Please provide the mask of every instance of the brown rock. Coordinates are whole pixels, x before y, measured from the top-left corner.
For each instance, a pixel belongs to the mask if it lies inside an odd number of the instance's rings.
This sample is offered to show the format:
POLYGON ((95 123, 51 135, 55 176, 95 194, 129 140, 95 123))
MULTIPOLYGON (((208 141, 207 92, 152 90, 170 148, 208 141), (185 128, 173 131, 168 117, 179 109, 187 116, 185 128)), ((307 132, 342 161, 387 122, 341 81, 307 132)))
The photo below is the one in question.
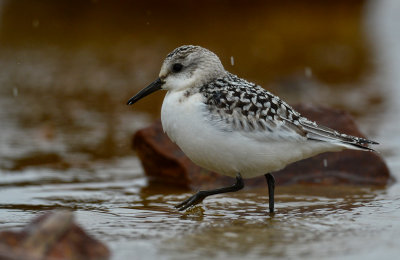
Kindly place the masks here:
MULTIPOLYGON (((367 185, 385 185, 393 180, 384 161, 377 153, 351 150, 346 150, 341 152, 324 153, 317 156, 294 163, 280 171, 273 173, 278 185, 287 184, 305 183, 320 184, 344 184, 367 185)), ((135 133, 133 140, 133 147, 141 161, 145 172, 152 180, 171 183, 192 189, 221 187, 235 182, 232 178, 213 173, 194 164, 183 153, 176 144, 172 143, 168 137, 163 131, 159 120, 151 126, 140 130, 135 133)), ((363 137, 351 116, 344 112, 326 108, 299 105, 294 108, 307 118, 346 134, 363 137)), ((265 178, 261 177, 245 180, 247 187, 265 186, 265 178)))
POLYGON ((46 213, 36 218, 21 231, 19 232, 6 231, 0 232, 0 259, 53 260, 59 259, 68 260, 94 259, 98 260, 103 259, 109 259, 110 253, 107 247, 100 242, 87 235, 84 230, 74 223, 72 212, 59 210, 46 213))

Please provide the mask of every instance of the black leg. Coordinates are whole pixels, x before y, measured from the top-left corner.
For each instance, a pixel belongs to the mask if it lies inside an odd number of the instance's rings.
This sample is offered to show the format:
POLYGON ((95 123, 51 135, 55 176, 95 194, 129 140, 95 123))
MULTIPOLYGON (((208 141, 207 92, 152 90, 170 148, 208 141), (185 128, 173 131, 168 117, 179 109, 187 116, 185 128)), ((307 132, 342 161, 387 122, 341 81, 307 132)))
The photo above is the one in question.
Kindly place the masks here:
POLYGON ((237 174, 236 178, 236 182, 233 186, 221 188, 213 190, 210 190, 200 191, 195 194, 181 203, 175 206, 179 210, 181 211, 186 209, 203 201, 203 199, 207 197, 207 196, 224 193, 237 191, 243 188, 244 187, 244 183, 242 178, 240 174, 237 174))
POLYGON ((269 174, 265 174, 265 175, 267 182, 268 186, 269 200, 269 209, 270 213, 274 213, 274 194, 275 184, 275 180, 273 176, 274 175, 267 173, 269 174))

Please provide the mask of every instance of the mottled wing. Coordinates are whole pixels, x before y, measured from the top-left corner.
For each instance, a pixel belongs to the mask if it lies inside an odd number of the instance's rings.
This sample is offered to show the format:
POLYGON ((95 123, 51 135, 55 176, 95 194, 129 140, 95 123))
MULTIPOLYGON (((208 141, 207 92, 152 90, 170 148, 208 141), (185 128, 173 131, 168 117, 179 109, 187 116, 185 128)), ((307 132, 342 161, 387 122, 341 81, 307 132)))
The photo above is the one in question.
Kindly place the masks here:
POLYGON ((206 97, 206 103, 210 117, 210 121, 224 131, 241 131, 243 134, 256 139, 306 139, 306 133, 302 128, 299 121, 301 115, 280 99, 261 87, 241 79, 234 75, 230 74, 228 76, 217 80, 201 88, 200 92, 206 97))
POLYGON ((206 97, 206 103, 210 117, 210 121, 224 131, 240 131, 245 135, 257 139, 291 140, 307 139, 312 140, 346 144, 355 148, 361 149, 372 150, 368 145, 377 143, 366 139, 342 134, 334 130, 324 126, 319 125, 303 117, 289 105, 261 87, 237 77, 237 76, 230 74, 224 78, 219 79, 201 88, 200 92, 206 97))

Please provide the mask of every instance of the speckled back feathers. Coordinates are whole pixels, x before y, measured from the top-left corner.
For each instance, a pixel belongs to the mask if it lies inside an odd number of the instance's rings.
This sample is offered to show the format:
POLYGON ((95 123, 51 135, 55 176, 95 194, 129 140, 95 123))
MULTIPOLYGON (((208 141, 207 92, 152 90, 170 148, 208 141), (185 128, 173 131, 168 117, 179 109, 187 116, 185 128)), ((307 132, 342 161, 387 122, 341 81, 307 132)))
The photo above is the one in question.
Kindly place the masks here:
POLYGON ((286 124, 284 120, 289 120, 293 125, 299 125, 298 119, 300 118, 300 114, 295 111, 287 104, 258 85, 249 82, 234 75, 229 73, 227 76, 216 80, 201 88, 200 91, 205 97, 205 102, 209 110, 215 119, 219 118, 227 123, 232 125, 234 129, 250 131, 259 130, 263 131, 266 130, 273 132, 278 125, 286 124))
POLYGON ((308 139, 317 141, 336 142, 344 143, 355 146, 361 149, 370 149, 368 145, 377 143, 366 139, 342 134, 334 130, 320 125, 304 117, 285 102, 278 97, 267 91, 260 86, 240 78, 235 75, 229 73, 224 77, 213 81, 208 84, 201 87, 198 91, 205 97, 204 101, 207 107, 211 121, 218 122, 224 131, 236 131, 255 132, 266 131, 278 138, 294 136, 298 139, 308 139))

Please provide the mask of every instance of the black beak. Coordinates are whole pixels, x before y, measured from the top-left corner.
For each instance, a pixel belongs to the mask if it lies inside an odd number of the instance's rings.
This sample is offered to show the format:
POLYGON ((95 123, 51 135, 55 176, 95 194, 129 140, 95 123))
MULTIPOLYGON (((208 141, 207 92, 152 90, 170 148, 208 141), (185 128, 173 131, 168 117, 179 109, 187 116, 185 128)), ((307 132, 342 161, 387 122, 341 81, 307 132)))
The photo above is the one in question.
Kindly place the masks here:
POLYGON ((154 92, 161 89, 161 87, 164 83, 164 81, 163 83, 159 77, 158 79, 153 82, 134 96, 128 100, 127 105, 131 105, 135 103, 141 99, 154 92))

